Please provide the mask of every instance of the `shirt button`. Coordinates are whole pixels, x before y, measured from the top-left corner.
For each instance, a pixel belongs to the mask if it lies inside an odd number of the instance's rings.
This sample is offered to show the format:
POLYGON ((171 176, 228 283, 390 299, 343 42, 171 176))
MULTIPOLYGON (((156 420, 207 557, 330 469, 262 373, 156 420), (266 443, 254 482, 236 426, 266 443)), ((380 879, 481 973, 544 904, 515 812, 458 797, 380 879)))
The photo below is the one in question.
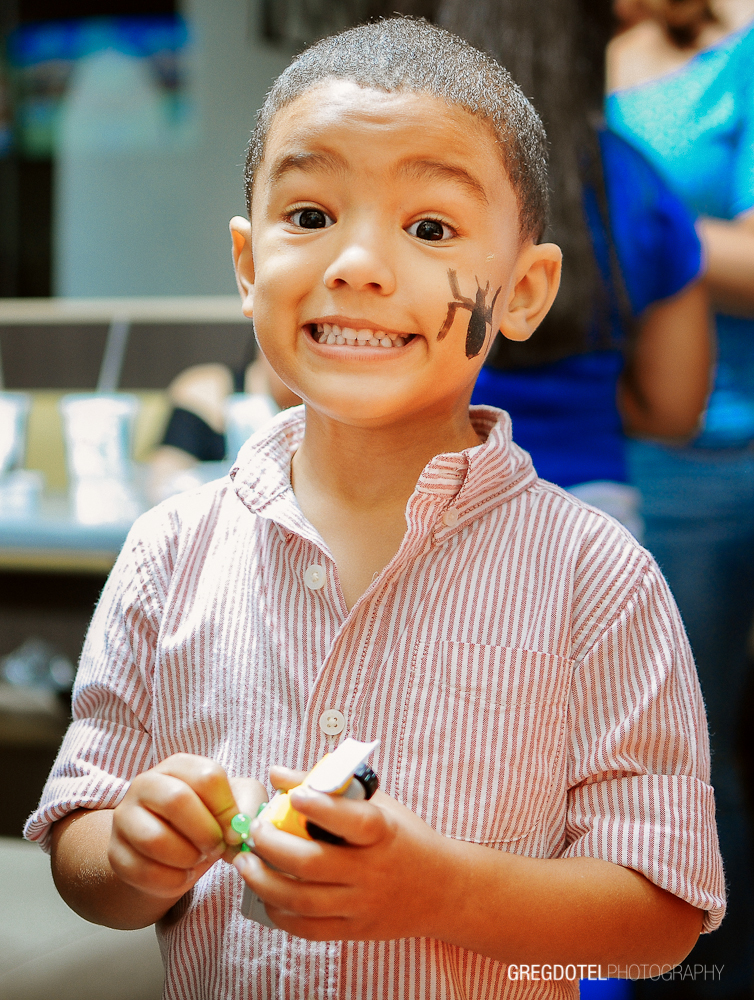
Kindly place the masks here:
POLYGON ((459 517, 458 511, 455 507, 450 507, 443 513, 442 520, 445 526, 452 527, 457 524, 459 517))
POLYGON ((329 736, 334 736, 339 734, 344 730, 346 723, 345 717, 340 711, 333 709, 327 709, 321 715, 319 719, 319 725, 322 732, 329 736))
POLYGON ((305 585, 311 590, 315 591, 320 589, 325 585, 326 579, 326 573, 323 566, 316 564, 311 566, 305 571, 304 578, 305 585))

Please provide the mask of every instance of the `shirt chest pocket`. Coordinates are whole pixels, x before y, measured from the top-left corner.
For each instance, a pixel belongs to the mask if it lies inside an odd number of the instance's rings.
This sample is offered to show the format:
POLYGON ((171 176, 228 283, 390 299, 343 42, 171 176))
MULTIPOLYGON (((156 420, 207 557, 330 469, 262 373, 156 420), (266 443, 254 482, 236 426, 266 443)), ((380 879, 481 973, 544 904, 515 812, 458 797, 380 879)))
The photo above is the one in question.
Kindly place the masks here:
POLYGON ((413 676, 397 749, 399 798, 437 830, 451 837, 483 843, 504 843, 522 838, 537 825, 547 803, 550 791, 562 766, 565 721, 573 662, 561 656, 527 650, 456 642, 441 642, 418 648, 414 661, 413 676))

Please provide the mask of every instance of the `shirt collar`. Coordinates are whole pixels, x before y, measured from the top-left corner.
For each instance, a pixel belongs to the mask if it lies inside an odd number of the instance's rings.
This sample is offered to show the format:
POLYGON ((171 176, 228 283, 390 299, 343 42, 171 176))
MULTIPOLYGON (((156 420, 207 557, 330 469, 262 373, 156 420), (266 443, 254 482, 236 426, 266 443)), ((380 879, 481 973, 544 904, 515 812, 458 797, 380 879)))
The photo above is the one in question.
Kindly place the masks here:
MULTIPOLYGON (((438 454, 424 468, 409 506, 415 501, 424 507, 427 501, 444 510, 453 508, 454 515, 445 518, 447 531, 452 532, 490 508, 513 498, 533 484, 537 478, 529 454, 512 442, 510 417, 506 412, 489 406, 472 406, 469 411, 472 424, 484 443, 463 451, 438 454)), ((244 444, 230 473, 236 494, 248 509, 302 534, 309 534, 312 530, 301 513, 291 487, 290 476, 291 458, 304 439, 305 409, 301 406, 280 413, 244 444)))

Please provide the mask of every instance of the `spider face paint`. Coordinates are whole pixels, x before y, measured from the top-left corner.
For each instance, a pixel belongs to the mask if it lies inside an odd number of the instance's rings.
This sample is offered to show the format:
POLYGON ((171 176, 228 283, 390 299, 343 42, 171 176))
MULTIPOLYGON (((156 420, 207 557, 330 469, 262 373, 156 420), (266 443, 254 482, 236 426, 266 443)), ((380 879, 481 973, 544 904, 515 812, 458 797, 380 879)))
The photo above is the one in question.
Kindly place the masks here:
POLYGON ((455 270, 449 269, 447 273, 454 300, 448 303, 448 312, 442 327, 437 336, 437 341, 442 341, 447 335, 453 323, 458 308, 469 309, 470 315, 466 338, 465 351, 467 359, 475 357, 481 352, 485 344, 487 333, 487 325, 491 328, 492 314, 496 300, 503 286, 498 287, 488 307, 486 302, 490 287, 488 280, 483 290, 476 277, 477 291, 474 300, 461 295, 455 270))

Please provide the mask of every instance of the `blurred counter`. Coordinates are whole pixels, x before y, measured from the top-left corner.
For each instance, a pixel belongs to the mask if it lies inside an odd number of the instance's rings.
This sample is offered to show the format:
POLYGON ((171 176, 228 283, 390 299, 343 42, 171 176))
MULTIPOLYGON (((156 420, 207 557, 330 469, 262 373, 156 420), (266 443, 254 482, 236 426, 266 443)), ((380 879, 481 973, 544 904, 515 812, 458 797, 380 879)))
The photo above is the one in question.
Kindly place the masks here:
POLYGON ((42 495, 36 508, 25 515, 0 513, 0 569, 67 570, 77 572, 107 572, 112 566, 131 526, 132 520, 97 524, 84 524, 73 515, 70 499, 65 491, 42 495))
MULTIPOLYGON (((76 514, 76 499, 69 491, 60 490, 43 492, 34 505, 24 512, 3 512, 0 506, 0 570, 61 571, 80 573, 107 573, 113 565, 135 519, 151 506, 143 489, 144 469, 140 468, 127 497, 112 497, 111 511, 119 507, 127 512, 123 516, 91 523, 83 520, 76 514)), ((201 463, 176 477, 176 492, 197 487, 226 475, 231 465, 230 461, 201 463)), ((106 512, 109 498, 104 497, 99 510, 106 512)))
MULTIPOLYGON (((133 503, 103 502, 103 507, 127 511, 122 515, 97 518, 74 516, 78 501, 64 492, 69 484, 61 409, 62 400, 71 392, 128 393, 139 402, 133 429, 132 456, 138 468, 160 441, 170 410, 165 390, 171 379, 191 365, 218 361, 233 369, 245 365, 253 335, 250 320, 243 315, 238 295, 90 299, 8 299, 0 301, 0 389, 24 393, 29 399, 23 467, 43 474, 43 492, 25 515, 2 513, 9 507, 0 496, 0 570, 108 572, 136 516, 149 506, 137 471, 133 503)), ((225 474, 226 466, 200 471, 199 483, 225 474)))

